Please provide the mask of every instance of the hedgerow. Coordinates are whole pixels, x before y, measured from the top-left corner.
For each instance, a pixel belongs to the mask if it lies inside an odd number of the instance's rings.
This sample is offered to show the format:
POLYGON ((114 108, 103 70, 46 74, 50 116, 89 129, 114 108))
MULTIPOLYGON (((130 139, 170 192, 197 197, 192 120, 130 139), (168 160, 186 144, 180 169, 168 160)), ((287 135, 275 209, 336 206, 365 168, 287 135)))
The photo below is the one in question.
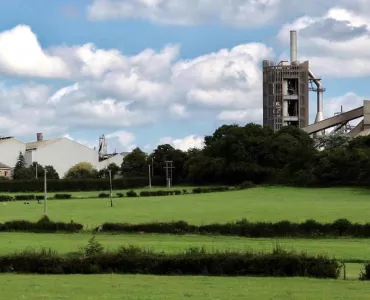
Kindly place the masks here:
POLYGON ((361 238, 370 237, 370 223, 364 224, 352 223, 345 219, 339 219, 331 223, 320 223, 314 220, 308 220, 302 223, 296 223, 288 221, 281 221, 276 223, 268 222, 251 222, 244 220, 222 224, 216 223, 204 225, 191 225, 184 221, 170 222, 157 222, 136 224, 120 223, 104 223, 101 227, 101 231, 110 232, 125 232, 132 233, 136 232, 153 233, 180 234, 204 234, 221 235, 240 236, 256 238, 263 237, 304 237, 308 238, 312 237, 356 237, 361 238))
POLYGON ((60 222, 54 222, 50 220, 46 215, 39 220, 40 221, 34 222, 23 220, 17 220, 9 221, 4 223, 0 223, 0 231, 7 231, 28 232, 46 233, 49 232, 77 232, 83 230, 83 225, 72 221, 70 223, 60 222))
POLYGON ((175 254, 154 253, 149 251, 144 251, 135 247, 123 247, 114 252, 105 252, 102 246, 95 242, 76 253, 72 253, 65 255, 60 255, 53 251, 27 251, 15 254, 0 256, 0 272, 5 273, 10 272, 48 274, 100 274, 109 273, 132 274, 175 275, 203 275, 226 276, 259 276, 292 277, 338 278, 340 273, 340 265, 336 260, 320 256, 315 257, 302 253, 287 252, 279 250, 264 254, 248 253, 238 253, 226 252, 210 253, 197 249, 191 249, 185 253, 175 254))

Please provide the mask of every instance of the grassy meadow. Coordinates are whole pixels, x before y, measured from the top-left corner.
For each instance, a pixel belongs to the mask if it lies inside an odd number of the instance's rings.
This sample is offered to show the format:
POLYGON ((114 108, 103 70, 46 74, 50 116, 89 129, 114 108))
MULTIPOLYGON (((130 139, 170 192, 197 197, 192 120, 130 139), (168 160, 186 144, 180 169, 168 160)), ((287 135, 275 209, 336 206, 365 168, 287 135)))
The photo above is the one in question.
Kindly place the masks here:
MULTIPOLYGON (((121 234, 99 233, 95 238, 107 249, 115 249, 121 246, 133 245, 159 252, 181 252, 191 247, 202 247, 210 251, 227 250, 269 252, 277 245, 283 249, 301 251, 311 254, 324 254, 346 262, 348 280, 314 280, 303 278, 252 278, 180 277, 109 275, 80 275, 56 276, 16 275, 6 274, 0 275, 0 285, 4 287, 1 294, 6 299, 191 299, 227 299, 247 297, 251 299, 349 299, 368 299, 370 285, 357 280, 363 264, 358 263, 370 261, 370 244, 368 239, 327 239, 251 238, 216 236, 142 234, 121 234)), ((365 223, 370 221, 370 190, 350 188, 311 189, 276 187, 260 187, 246 190, 216 193, 158 197, 114 198, 114 208, 110 207, 109 199, 89 198, 97 196, 100 192, 87 192, 71 193, 75 199, 67 200, 48 200, 48 217, 56 221, 76 221, 91 229, 105 222, 121 222, 134 223, 156 221, 171 221, 184 220, 194 224, 202 224, 234 221, 246 218, 251 221, 276 221, 287 220, 299 222, 312 219, 322 222, 331 222, 339 218, 346 218, 353 222, 365 223)), ((50 248, 61 253, 75 251, 81 246, 86 245, 93 234, 89 232, 70 234, 45 234, 2 232, 0 236, 0 255, 30 249, 50 248)), ((39 204, 35 200, 25 205, 23 200, 0 204, 0 222, 17 219, 38 220, 43 214, 43 203, 39 204)), ((191 191, 190 187, 175 188, 191 191)))
MULTIPOLYGON (((114 199, 114 208, 110 207, 109 199, 88 199, 48 200, 48 216, 55 221, 73 221, 81 223, 90 228, 97 226, 107 221, 135 223, 154 221, 171 221, 184 220, 194 224, 204 224, 214 222, 225 222, 238 220, 245 218, 251 221, 274 221, 287 220, 301 222, 311 218, 321 222, 333 221, 339 218, 346 218, 354 222, 364 223, 370 221, 369 210, 370 212, 370 191, 362 189, 343 188, 331 189, 315 189, 272 187, 262 187, 247 190, 216 193, 156 197, 120 198, 114 199)), ((10 203, 0 203, 0 222, 16 219, 38 220, 43 215, 43 205, 33 201, 29 204, 25 204, 22 200, 10 203)))
POLYGON ((370 285, 366 282, 347 280, 321 280, 297 278, 276 278, 228 277, 224 278, 216 277, 184 277, 117 275, 73 275, 65 276, 13 275, 0 275, 1 295, 3 299, 50 300, 60 300, 64 299, 73 300, 100 300, 104 299, 111 300, 175 300, 189 299, 196 300, 221 299, 225 300, 232 299, 243 299, 264 300, 268 299, 281 300, 293 299, 298 300, 326 300, 330 299, 343 300, 351 299, 362 300, 369 299, 370 285))

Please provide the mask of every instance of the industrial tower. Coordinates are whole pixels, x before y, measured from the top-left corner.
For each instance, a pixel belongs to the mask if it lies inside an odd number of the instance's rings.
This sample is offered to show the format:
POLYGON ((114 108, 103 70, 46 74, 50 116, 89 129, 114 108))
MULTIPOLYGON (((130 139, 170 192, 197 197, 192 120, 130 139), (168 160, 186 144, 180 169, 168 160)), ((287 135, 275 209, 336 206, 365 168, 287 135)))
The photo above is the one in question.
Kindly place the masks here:
POLYGON ((290 31, 290 63, 286 61, 282 61, 277 64, 271 61, 263 60, 263 125, 271 128, 276 131, 280 129, 284 126, 295 126, 301 128, 305 127, 309 125, 309 91, 315 91, 317 94, 317 113, 315 123, 323 120, 323 93, 325 90, 322 85, 320 79, 317 78, 309 68, 309 61, 301 62, 297 59, 297 31, 290 31))

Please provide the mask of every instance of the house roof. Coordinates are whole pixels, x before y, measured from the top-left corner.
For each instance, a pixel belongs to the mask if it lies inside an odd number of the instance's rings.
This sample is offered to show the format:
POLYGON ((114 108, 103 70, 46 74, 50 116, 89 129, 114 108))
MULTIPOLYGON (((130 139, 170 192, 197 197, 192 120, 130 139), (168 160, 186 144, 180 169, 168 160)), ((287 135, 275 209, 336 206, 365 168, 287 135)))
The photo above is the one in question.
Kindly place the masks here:
POLYGON ((62 139, 63 138, 53 138, 55 139, 51 139, 39 141, 34 142, 26 143, 26 149, 28 150, 41 148, 54 143, 62 139))
POLYGON ((0 169, 12 169, 10 167, 0 162, 0 169))

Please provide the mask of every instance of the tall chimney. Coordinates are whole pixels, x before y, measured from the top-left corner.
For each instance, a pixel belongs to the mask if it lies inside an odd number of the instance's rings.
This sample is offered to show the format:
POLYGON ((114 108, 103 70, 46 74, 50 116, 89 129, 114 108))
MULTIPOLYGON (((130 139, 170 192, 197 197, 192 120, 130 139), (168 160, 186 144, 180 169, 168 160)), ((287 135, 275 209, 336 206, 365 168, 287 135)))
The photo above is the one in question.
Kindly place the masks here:
POLYGON ((290 32, 290 57, 291 63, 297 61, 297 31, 293 30, 291 31, 290 32))
POLYGON ((43 141, 43 133, 37 133, 37 142, 43 141))

